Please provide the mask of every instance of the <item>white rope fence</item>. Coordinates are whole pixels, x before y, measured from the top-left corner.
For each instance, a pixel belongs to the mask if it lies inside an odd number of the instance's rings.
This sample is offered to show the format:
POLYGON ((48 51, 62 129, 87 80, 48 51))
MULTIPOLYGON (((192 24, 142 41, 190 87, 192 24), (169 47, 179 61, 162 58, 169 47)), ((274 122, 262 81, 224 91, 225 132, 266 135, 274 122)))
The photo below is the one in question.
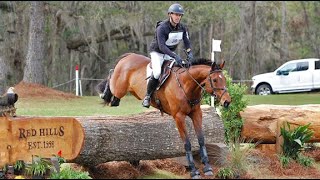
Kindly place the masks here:
MULTIPOLYGON (((82 89, 81 82, 82 80, 95 81, 101 81, 105 79, 86 78, 78 78, 78 83, 76 83, 76 95, 79 96, 79 95, 82 96, 82 89), (79 93, 80 91, 80 95, 79 93)), ((59 87, 70 83, 74 81, 77 82, 76 78, 73 79, 68 81, 57 85, 50 87, 54 89, 59 87)))

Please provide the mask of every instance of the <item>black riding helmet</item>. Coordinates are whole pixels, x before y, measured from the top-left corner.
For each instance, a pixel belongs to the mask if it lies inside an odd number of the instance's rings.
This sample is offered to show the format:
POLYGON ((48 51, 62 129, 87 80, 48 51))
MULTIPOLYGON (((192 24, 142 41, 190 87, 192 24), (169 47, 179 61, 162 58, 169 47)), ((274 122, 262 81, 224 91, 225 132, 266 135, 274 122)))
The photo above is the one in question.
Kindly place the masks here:
POLYGON ((184 10, 182 6, 180 4, 176 3, 174 4, 173 4, 169 7, 168 12, 168 14, 173 13, 179 14, 183 15, 184 14, 184 10))

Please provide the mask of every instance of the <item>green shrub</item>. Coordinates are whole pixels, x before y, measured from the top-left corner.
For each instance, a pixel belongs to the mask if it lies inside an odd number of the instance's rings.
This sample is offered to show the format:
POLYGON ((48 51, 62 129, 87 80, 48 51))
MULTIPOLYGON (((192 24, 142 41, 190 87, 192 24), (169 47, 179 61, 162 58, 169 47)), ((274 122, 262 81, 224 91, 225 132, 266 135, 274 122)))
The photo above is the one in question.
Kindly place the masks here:
POLYGON ((50 179, 92 179, 89 175, 89 173, 85 171, 85 172, 75 170, 70 167, 70 165, 66 164, 62 164, 62 166, 60 172, 61 173, 55 172, 51 173, 50 175, 50 179))
POLYGON ((217 177, 221 179, 233 179, 234 177, 234 173, 232 169, 233 168, 227 167, 226 167, 219 169, 219 171, 217 173, 217 177))
POLYGON ((284 155, 281 155, 280 158, 280 162, 282 167, 287 167, 290 162, 291 158, 284 155))
POLYGON ((228 144, 228 152, 224 155, 221 157, 225 158, 225 167, 219 170, 217 176, 219 178, 228 179, 232 178, 236 179, 240 177, 246 173, 250 165, 250 161, 252 160, 250 155, 253 149, 256 147, 257 143, 249 144, 244 144, 245 139, 240 138, 235 141, 228 144))
POLYGON ((240 115, 240 112, 244 110, 248 104, 248 100, 243 98, 245 93, 247 89, 247 85, 242 85, 238 83, 232 83, 232 79, 231 78, 227 73, 225 70, 224 73, 226 80, 229 95, 230 95, 232 101, 229 106, 228 108, 224 108, 217 103, 215 103, 215 107, 219 109, 221 113, 221 117, 223 121, 225 130, 225 141, 227 144, 231 142, 235 142, 236 140, 240 138, 240 135, 243 124, 243 120, 240 115))
POLYGON ((64 164, 62 163, 66 163, 66 159, 58 155, 52 155, 56 158, 57 158, 59 165, 64 164))
POLYGON ((27 164, 25 169, 27 174, 27 175, 38 176, 44 176, 46 173, 48 169, 49 171, 52 166, 51 162, 50 161, 39 156, 35 156, 39 159, 32 161, 32 164, 27 164))
POLYGON ((211 95, 206 92, 204 92, 203 99, 202 97, 201 104, 206 104, 211 105, 211 95))
POLYGON ((293 130, 290 130, 290 125, 287 121, 286 125, 287 124, 288 129, 287 131, 285 127, 281 127, 280 129, 281 133, 281 136, 283 136, 283 143, 282 147, 284 156, 290 157, 295 160, 297 159, 299 154, 303 148, 305 143, 310 140, 313 134, 313 131, 309 130, 308 128, 310 125, 310 123, 306 125, 302 126, 299 126, 293 130))
POLYGON ((314 159, 310 157, 304 156, 301 154, 299 154, 297 160, 298 163, 306 167, 310 167, 313 166, 313 165, 315 161, 314 159))
POLYGON ((23 169, 25 166, 25 165, 24 161, 20 160, 17 160, 14 165, 14 169, 16 170, 20 170, 19 171, 23 169))

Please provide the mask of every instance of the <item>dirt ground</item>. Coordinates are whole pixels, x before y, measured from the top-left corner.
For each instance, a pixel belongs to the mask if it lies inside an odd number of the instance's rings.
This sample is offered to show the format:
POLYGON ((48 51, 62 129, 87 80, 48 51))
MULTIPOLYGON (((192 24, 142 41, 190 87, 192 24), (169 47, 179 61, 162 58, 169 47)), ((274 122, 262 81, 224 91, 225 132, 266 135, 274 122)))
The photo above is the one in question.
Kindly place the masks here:
MULTIPOLYGON (((101 164, 92 169, 87 169, 93 179, 134 179, 145 175, 149 175, 157 169, 168 171, 172 173, 186 178, 190 178, 190 173, 184 165, 171 158, 166 159, 150 160, 140 161, 140 164, 136 167, 127 162, 110 162, 101 164)), ((273 179, 298 178, 320 178, 320 166, 306 168, 296 163, 290 163, 287 168, 282 168, 279 160, 272 148, 262 148, 256 149, 250 154, 252 161, 253 166, 251 170, 249 168, 248 172, 240 177, 242 179, 262 179, 269 178, 273 179)), ((72 94, 55 90, 41 85, 21 82, 15 86, 16 93, 22 98, 60 98, 67 99, 80 98, 72 94)), ((305 155, 312 157, 319 163, 320 159, 320 148, 316 148, 305 152, 305 155)), ((202 166, 198 166, 203 178, 208 179, 215 179, 218 170, 222 167, 216 166, 211 163, 213 167, 215 176, 211 177, 204 177, 202 171, 202 166)), ((73 166, 76 168, 87 170, 82 167, 75 164, 73 166)))

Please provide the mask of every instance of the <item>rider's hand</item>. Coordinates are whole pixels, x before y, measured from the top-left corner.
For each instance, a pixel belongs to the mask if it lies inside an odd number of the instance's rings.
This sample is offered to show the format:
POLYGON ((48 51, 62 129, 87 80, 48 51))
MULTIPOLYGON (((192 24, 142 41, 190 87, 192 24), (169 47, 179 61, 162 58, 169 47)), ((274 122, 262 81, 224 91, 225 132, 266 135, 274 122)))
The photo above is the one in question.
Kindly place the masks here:
POLYGON ((194 59, 192 51, 189 51, 188 54, 188 61, 193 61, 193 57, 194 59))
POLYGON ((187 63, 183 66, 186 68, 189 68, 191 65, 192 64, 188 61, 185 62, 187 63))
POLYGON ((175 58, 176 63, 181 66, 182 66, 182 60, 180 56, 178 55, 176 55, 175 58))

